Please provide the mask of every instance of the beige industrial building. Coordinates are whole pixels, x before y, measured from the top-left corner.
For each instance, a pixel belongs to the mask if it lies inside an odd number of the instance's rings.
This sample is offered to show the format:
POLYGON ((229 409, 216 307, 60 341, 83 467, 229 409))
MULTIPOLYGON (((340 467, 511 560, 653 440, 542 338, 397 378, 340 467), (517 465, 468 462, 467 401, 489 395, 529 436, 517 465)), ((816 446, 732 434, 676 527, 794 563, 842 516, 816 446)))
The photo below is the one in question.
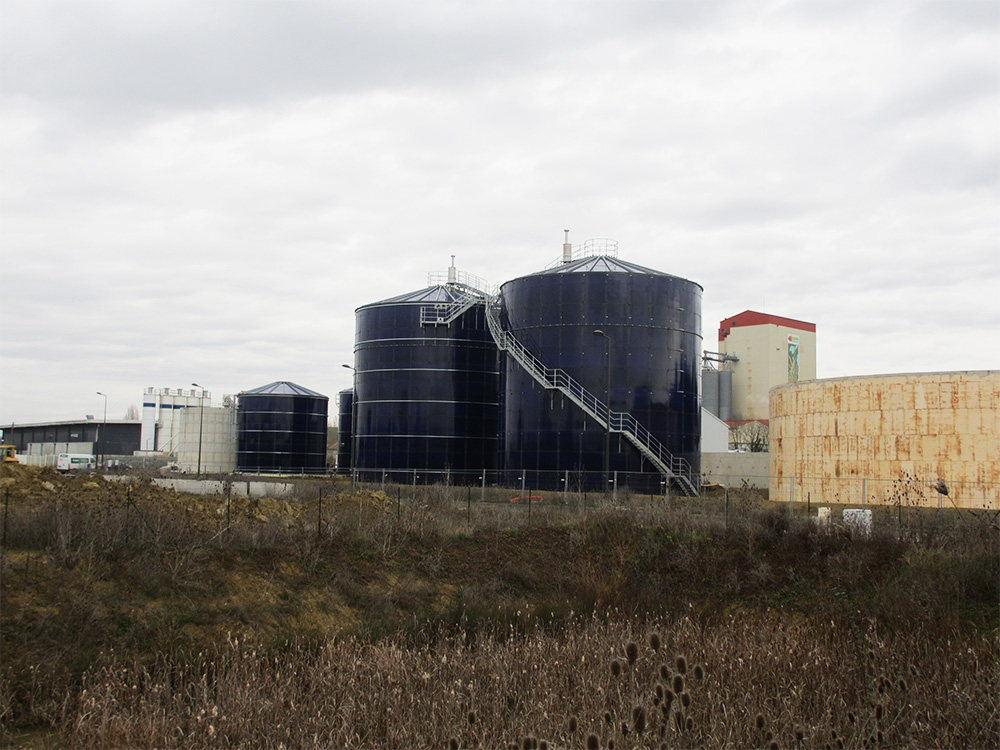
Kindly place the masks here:
POLYGON ((816 324, 748 310, 721 321, 719 329, 719 353, 724 357, 723 368, 731 373, 731 405, 723 420, 769 420, 769 391, 772 387, 816 378, 816 324))
POLYGON ((951 507, 1000 508, 1000 370, 847 377, 786 384, 770 390, 770 498, 793 502, 862 504, 897 503, 951 507), (947 495, 935 490, 935 486, 947 488, 947 495))

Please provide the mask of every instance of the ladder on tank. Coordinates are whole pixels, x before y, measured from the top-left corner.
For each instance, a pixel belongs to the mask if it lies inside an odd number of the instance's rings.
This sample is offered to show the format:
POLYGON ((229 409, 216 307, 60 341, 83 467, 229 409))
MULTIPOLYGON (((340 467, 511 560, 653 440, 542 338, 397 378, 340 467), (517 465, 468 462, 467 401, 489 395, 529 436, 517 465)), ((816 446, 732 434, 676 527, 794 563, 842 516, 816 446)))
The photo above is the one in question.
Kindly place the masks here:
POLYGON ((501 325, 499 296, 489 296, 486 301, 486 317, 489 329, 498 348, 509 353, 544 389, 558 390, 606 429, 624 435, 639 451, 667 480, 673 479, 691 496, 698 496, 698 487, 690 465, 686 460, 674 456, 641 424, 629 413, 611 411, 608 405, 598 399, 562 369, 547 367, 501 325))

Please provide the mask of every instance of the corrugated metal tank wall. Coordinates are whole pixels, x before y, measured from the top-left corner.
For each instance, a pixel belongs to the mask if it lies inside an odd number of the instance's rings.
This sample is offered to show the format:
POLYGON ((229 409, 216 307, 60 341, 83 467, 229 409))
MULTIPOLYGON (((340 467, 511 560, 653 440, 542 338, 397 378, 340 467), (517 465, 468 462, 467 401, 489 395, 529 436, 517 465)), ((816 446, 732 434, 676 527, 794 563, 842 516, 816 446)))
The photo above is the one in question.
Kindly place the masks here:
POLYGON ((463 295, 448 285, 439 285, 356 309, 354 467, 361 471, 425 470, 438 473, 425 479, 441 478, 445 472, 480 475, 481 470, 496 468, 499 451, 499 355, 486 325, 484 304, 474 304, 447 325, 421 324, 421 309, 445 309, 462 301, 463 295))
MULTIPOLYGON (((701 343, 701 287, 694 282, 607 257, 577 260, 540 273, 511 280, 501 286, 501 306, 505 327, 548 368, 561 368, 602 401, 607 399, 607 340, 593 332, 600 329, 610 337, 611 375, 610 401, 612 410, 629 412, 676 457, 687 459, 697 477, 700 464, 700 409, 698 393, 701 343)), ((509 356, 504 367, 504 467, 511 471, 532 471, 539 486, 557 487, 566 471, 600 472, 603 467, 605 429, 557 391, 545 390, 509 356)), ((650 484, 660 482, 658 473, 623 436, 612 435, 610 469, 626 472, 651 472, 650 484)))

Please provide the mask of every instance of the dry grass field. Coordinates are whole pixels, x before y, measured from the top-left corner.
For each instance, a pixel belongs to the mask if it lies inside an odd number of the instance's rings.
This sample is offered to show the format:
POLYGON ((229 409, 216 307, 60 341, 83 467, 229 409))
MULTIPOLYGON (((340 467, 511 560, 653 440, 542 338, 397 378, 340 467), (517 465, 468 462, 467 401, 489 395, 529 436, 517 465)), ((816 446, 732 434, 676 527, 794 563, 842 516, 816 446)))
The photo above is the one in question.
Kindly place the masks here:
POLYGON ((531 508, 478 502, 467 488, 411 487, 353 491, 328 480, 305 482, 296 501, 204 498, 164 491, 141 479, 125 485, 14 466, 2 480, 0 740, 4 747, 129 748, 386 748, 993 747, 1000 741, 1000 544, 996 518, 988 512, 929 512, 901 505, 877 513, 874 536, 862 539, 770 506, 751 490, 734 494, 727 509, 718 497, 672 501, 630 496, 560 506, 552 497, 531 508))

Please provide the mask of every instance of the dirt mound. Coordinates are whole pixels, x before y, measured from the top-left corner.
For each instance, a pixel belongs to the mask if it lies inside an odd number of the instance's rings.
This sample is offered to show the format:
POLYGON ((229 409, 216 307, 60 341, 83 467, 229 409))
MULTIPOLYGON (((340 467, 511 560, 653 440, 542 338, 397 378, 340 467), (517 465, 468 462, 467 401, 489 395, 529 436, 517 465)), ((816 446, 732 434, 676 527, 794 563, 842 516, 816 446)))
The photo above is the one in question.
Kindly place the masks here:
MULTIPOLYGON (((238 497, 227 498, 219 495, 198 495, 160 487, 140 476, 130 481, 109 481, 97 474, 63 475, 51 468, 6 463, 0 470, 0 501, 6 500, 13 505, 43 503, 50 500, 69 506, 114 506, 130 504, 147 508, 151 506, 183 516, 192 528, 207 529, 237 520, 252 523, 280 523, 286 526, 315 523, 319 511, 317 498, 303 501, 278 499, 267 497, 250 499, 238 497)), ((380 491, 355 490, 321 498, 325 507, 388 512, 395 507, 396 501, 380 491)))

